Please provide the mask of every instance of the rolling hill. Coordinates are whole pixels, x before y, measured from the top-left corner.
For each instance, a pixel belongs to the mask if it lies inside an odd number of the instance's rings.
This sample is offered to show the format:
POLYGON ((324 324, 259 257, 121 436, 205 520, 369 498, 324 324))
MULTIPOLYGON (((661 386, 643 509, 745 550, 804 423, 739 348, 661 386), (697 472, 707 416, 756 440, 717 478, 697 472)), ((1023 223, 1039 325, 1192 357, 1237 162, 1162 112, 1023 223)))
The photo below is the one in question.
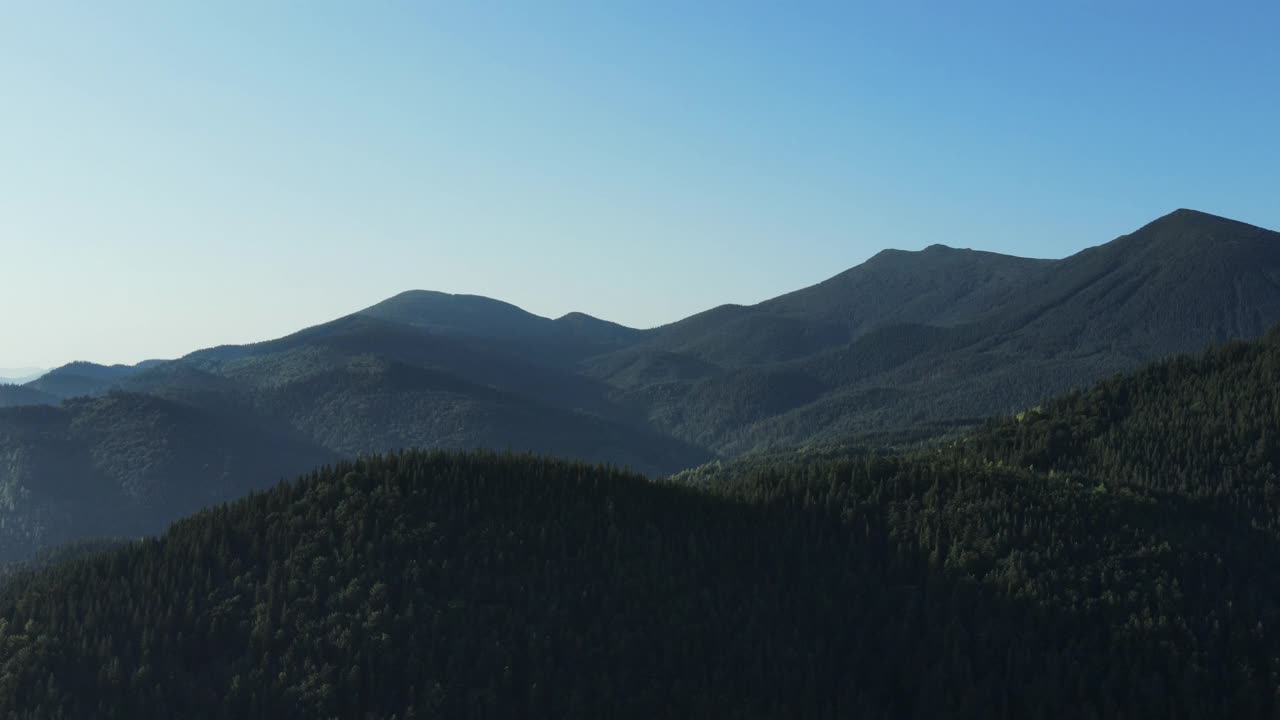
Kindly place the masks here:
POLYGON ((154 360, 132 365, 118 365, 106 366, 84 361, 73 362, 50 371, 25 385, 54 398, 63 399, 85 396, 100 395, 124 380, 140 372, 163 362, 154 360))

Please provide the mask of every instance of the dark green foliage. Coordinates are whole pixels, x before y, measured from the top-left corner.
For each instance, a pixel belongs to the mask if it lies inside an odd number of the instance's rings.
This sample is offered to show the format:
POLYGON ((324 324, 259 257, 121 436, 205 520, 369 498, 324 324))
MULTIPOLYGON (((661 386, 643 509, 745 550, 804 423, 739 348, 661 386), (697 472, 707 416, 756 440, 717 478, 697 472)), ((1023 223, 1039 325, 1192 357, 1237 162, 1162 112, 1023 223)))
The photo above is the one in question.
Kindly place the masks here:
POLYGON ((90 539, 76 541, 43 549, 38 552, 29 560, 10 562, 0 562, 0 596, 2 596, 6 585, 13 582, 20 586, 29 580, 36 573, 81 559, 90 558, 125 546, 128 541, 119 539, 90 539))
POLYGON ((1266 619, 1280 590, 1264 559, 1276 545, 1244 528, 1231 531, 1194 506, 939 458, 907 461, 881 457, 768 469, 702 493, 584 466, 517 458, 410 454, 346 464, 178 524, 163 538, 23 580, 0 607, 0 711, 13 718, 282 717, 799 717, 1264 717, 1271 712, 1277 638, 1266 619))
POLYGON ((1182 356, 1115 378, 1026 411, 1013 418, 992 422, 961 444, 960 449, 1005 464, 1098 482, 1184 496, 1218 504, 1269 530, 1275 526, 1280 483, 1280 325, 1258 343, 1233 342, 1196 357, 1182 356))
POLYGON ((0 718, 259 718, 467 717, 1280 718, 1280 575, 1274 568, 1280 537, 1274 434, 1280 426, 1280 335, 1279 331, 1254 344, 1234 343, 1198 357, 1170 360, 984 427, 958 441, 897 456, 881 451, 823 451, 711 464, 660 483, 605 468, 512 455, 407 453, 348 462, 178 523, 163 537, 15 577, 0 596, 0 718))

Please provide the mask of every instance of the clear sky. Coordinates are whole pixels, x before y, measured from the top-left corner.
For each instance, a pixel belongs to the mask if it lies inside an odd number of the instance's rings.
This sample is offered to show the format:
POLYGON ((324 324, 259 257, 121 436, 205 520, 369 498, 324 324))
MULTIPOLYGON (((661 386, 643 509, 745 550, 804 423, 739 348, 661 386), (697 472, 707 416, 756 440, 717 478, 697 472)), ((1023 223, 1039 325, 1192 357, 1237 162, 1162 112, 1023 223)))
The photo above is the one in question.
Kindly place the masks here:
POLYGON ((1053 258, 1109 240, 1177 207, 1190 207, 1280 229, 1280 2, 1087 1, 933 2, 551 2, 78 2, 0 0, 0 367, 57 365, 76 358, 113 363, 174 356, 205 346, 270 338, 342 315, 411 287, 489 295, 552 317, 575 309, 635 326, 659 325, 724 302, 751 303, 822 280, 887 247, 915 249, 934 243, 1053 258))

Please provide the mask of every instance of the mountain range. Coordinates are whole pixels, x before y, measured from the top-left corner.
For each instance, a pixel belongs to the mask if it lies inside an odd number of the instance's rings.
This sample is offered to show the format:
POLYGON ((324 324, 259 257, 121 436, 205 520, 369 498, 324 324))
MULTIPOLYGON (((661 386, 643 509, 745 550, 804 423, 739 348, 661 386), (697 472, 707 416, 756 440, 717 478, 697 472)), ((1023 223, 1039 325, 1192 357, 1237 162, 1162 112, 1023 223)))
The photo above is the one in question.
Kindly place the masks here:
POLYGON ((918 252, 888 250, 823 282, 752 306, 724 305, 659 328, 636 330, 576 312, 551 320, 485 297, 412 290, 337 320, 263 343, 202 349, 179 359, 110 367, 81 362, 58 368, 27 384, 0 388, 0 560, 22 559, 42 547, 82 537, 152 533, 184 514, 338 458, 404 448, 527 450, 625 466, 652 478, 714 461, 797 447, 901 444, 954 433, 989 416, 1019 412, 1050 397, 1156 359, 1239 338, 1255 338, 1280 319, 1280 234, 1189 209, 1178 210, 1127 235, 1060 260, 1029 259, 935 245, 918 252))
POLYGON ((409 451, 340 462, 182 520, 159 537, 124 544, 76 543, 0 579, 0 717, 37 720, 52 718, 654 718, 1274 718, 1280 708, 1280 577, 1273 566, 1280 544, 1280 325, 1262 338, 1154 363, 918 449, 796 453, 709 464, 657 482, 613 469, 524 455, 409 451))

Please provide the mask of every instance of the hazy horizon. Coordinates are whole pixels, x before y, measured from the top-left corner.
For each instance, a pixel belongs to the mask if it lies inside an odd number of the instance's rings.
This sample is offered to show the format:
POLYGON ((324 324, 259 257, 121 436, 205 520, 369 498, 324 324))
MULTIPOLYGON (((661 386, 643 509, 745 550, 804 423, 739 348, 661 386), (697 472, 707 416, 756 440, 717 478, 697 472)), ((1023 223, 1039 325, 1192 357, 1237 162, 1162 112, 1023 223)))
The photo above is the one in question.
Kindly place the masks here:
POLYGON ((552 318, 575 310, 634 327, 653 327, 726 303, 751 304, 825 279, 887 248, 918 249, 937 243, 1032 257, 1062 257, 1121 235, 1182 206, 1280 230, 1279 184, 1280 53, 1270 36, 1280 17, 1274 3, 1242 3, 1206 11, 1191 3, 1087 4, 1043 8, 1002 2, 973 7, 719 6, 569 4, 514 9, 229 3, 197 8, 145 2, 109 9, 49 3, 0 8, 0 74, 12 112, 0 117, 0 253, 10 269, 0 291, 6 321, 0 366, 52 368, 77 359, 109 364, 176 357, 199 348, 273 338, 359 310, 407 289, 487 295, 552 318))
POLYGON ((50 368, 23 367, 17 368, 0 368, 0 380, 22 380, 29 379, 33 376, 47 372, 50 368))

